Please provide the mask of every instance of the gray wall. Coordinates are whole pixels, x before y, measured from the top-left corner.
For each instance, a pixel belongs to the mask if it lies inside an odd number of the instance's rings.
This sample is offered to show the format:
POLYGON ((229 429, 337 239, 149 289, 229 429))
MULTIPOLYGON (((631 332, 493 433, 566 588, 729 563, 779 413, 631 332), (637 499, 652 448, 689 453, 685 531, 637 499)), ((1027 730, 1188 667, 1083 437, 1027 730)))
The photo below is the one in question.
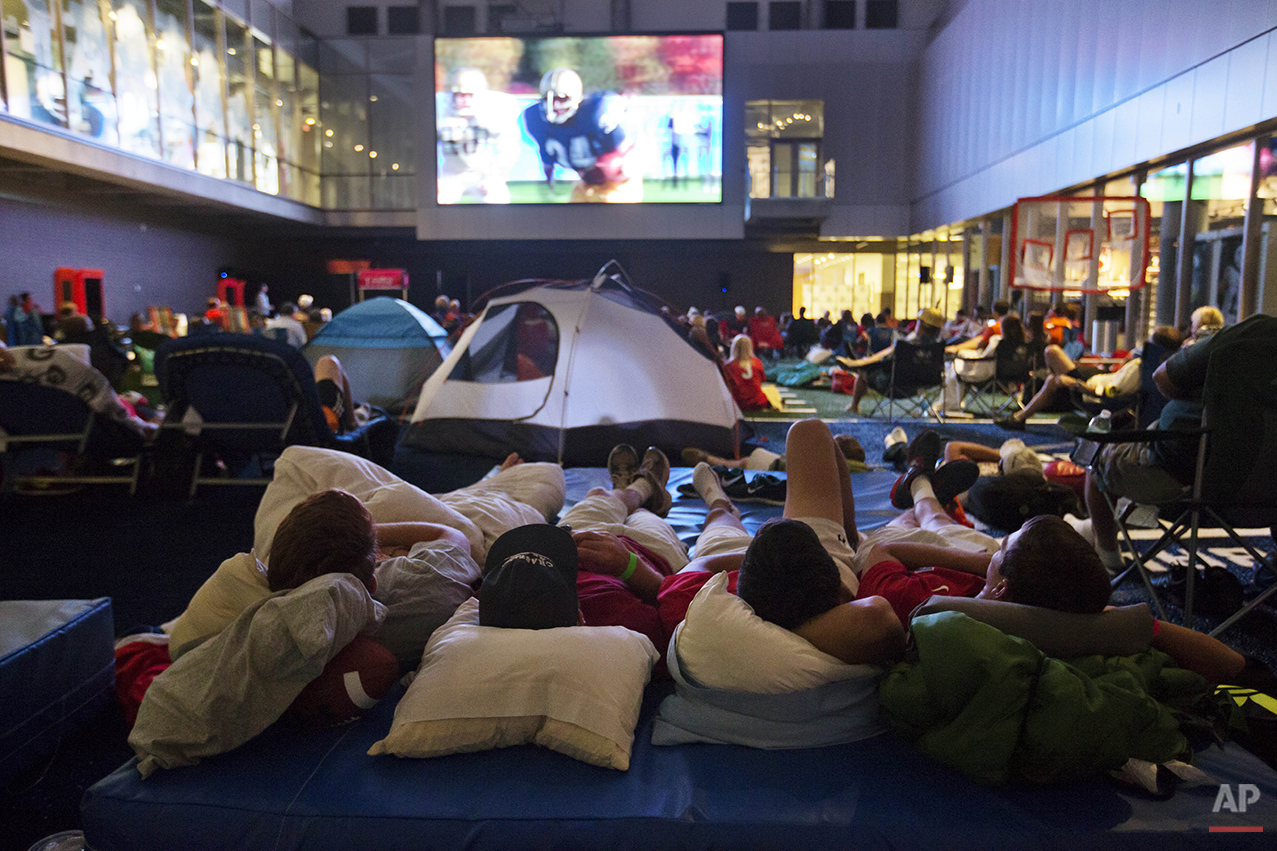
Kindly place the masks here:
POLYGON ((1262 0, 1079 0, 1056 3, 1027 3, 1020 0, 970 0, 927 48, 922 59, 916 112, 920 115, 912 223, 913 232, 975 217, 1012 205, 1017 197, 1045 194, 1219 137, 1277 115, 1277 4, 1262 0))
POLYGON ((39 194, 17 199, 10 191, 0 198, 0 233, 4 234, 0 255, 3 265, 0 296, 6 304, 9 295, 29 291, 45 313, 55 312, 53 274, 56 267, 97 268, 104 270, 104 299, 107 316, 124 325, 132 312, 145 312, 147 305, 169 306, 180 312, 203 311, 205 299, 216 292, 217 269, 226 265, 239 266, 251 258, 246 239, 239 232, 214 223, 174 225, 162 210, 139 210, 135 204, 119 203, 97 206, 39 194))

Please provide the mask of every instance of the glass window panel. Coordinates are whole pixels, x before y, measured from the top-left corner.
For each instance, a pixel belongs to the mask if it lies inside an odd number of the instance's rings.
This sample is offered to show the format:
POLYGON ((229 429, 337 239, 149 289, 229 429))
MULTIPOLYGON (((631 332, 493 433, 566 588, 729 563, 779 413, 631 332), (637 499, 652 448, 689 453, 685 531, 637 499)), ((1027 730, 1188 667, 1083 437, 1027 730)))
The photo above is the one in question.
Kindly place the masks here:
POLYGON ((770 198, 770 186, 771 156, 770 145, 765 142, 759 145, 748 145, 747 150, 747 159, 750 182, 749 187, 749 194, 751 198, 770 198))
POLYGON ((248 4, 247 0, 221 0, 221 4, 224 10, 229 13, 236 16, 241 21, 246 21, 248 18, 248 4))
POLYGON ((268 0, 250 0, 250 22, 255 29, 260 31, 269 38, 276 35, 275 27, 276 13, 268 0))
POLYGON ((325 76, 321 109, 321 121, 323 128, 322 172, 326 175, 369 174, 368 143, 368 108, 369 104, 368 79, 362 76, 325 76))
POLYGON ((772 197, 792 197, 793 191, 794 154, 793 147, 790 143, 778 142, 773 144, 772 153, 773 178, 772 183, 772 197))
POLYGON ((372 179, 372 202, 375 209, 414 209, 416 205, 416 175, 404 175, 398 172, 383 173, 378 171, 372 179))
POLYGON ((194 11, 193 65, 195 69, 195 112, 197 136, 197 167, 200 172, 215 177, 226 177, 225 139, 226 127, 221 70, 221 12, 200 0, 195 0, 194 11))
POLYGON ((252 31, 252 47, 255 58, 254 68, 255 92, 254 102, 255 116, 253 127, 253 143, 256 154, 256 185, 259 190, 277 195, 279 191, 277 117, 280 100, 276 97, 274 54, 268 39, 260 32, 252 31))
POLYGON ((370 180, 368 176, 326 176, 322 177, 323 197, 323 207, 327 209, 348 210, 366 210, 372 207, 370 195, 370 180))
POLYGON ((415 174, 415 127, 416 113, 413 107, 413 86, 411 77, 379 75, 370 77, 369 114, 369 132, 371 148, 378 153, 373 172, 388 172, 390 163, 397 163, 401 174, 415 174))
POLYGON ((15 115, 63 127, 67 126, 66 101, 62 71, 61 43, 57 35, 57 22, 47 0, 3 0, 1 7, 5 37, 5 67, 11 111, 15 115))
POLYGON ((252 152, 253 148, 253 65, 251 47, 246 26, 228 16, 223 16, 225 24, 225 65, 227 92, 227 121, 228 159, 231 178, 246 182, 253 182, 252 152))
POLYGON ((165 160, 188 169, 194 169, 195 138, 194 113, 194 86, 195 68, 191 62, 191 51, 188 32, 188 6, 185 0, 155 0, 156 28, 155 55, 159 67, 158 86, 165 160))
POLYGON ((816 197, 818 160, 818 144, 810 141, 797 145, 798 189, 798 197, 816 197))
POLYGON ((368 51, 368 68, 372 73, 412 74, 415 68, 416 56, 416 38, 381 38, 376 41, 376 48, 368 51))
POLYGON ((118 146, 115 100, 112 84, 112 68, 107 16, 110 10, 98 0, 63 0, 64 39, 69 89, 68 116, 70 128, 112 146, 118 146))
POLYGON ((326 76, 332 74, 363 74, 367 67, 367 47, 363 40, 343 39, 328 39, 319 44, 319 71, 326 76))
POLYGON ((120 147, 127 151, 154 157, 160 157, 157 79, 153 66, 150 13, 149 4, 143 0, 113 0, 112 18, 114 26, 115 85, 117 100, 120 147))
POLYGON ((1251 171, 1253 159, 1253 143, 1246 143, 1196 159, 1193 164, 1193 179, 1190 196, 1196 201, 1205 201, 1205 219, 1202 223, 1204 230, 1217 230, 1241 227, 1244 219, 1246 201, 1250 193, 1251 171))
POLYGON ((320 171, 322 129, 319 124, 320 116, 319 75, 314 66, 299 61, 295 65, 297 80, 294 96, 296 101, 296 114, 299 118, 301 132, 294 149, 296 156, 294 162, 311 171, 316 172, 320 171))

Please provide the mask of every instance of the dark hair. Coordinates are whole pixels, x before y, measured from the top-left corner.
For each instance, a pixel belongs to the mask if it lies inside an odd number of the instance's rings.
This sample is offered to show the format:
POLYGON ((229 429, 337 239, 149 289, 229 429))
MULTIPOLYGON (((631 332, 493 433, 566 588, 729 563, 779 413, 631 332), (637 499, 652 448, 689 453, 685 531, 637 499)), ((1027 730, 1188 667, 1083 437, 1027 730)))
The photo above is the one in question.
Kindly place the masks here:
POLYGON ((849 324, 853 322, 853 312, 849 309, 844 309, 841 313, 840 320, 845 323, 849 324))
POLYGON ((1111 590, 1108 574, 1094 548, 1064 520, 1056 515, 1037 515, 1024 523, 1016 542, 1005 551, 999 570, 1006 582, 1010 601, 1066 612, 1089 614, 1101 612, 1107 604, 1111 590))
POLYGON ((860 325, 867 329, 876 327, 876 322, 873 315, 871 313, 867 312, 862 315, 860 321, 860 325))
POLYGON ((1185 336, 1176 328, 1164 325, 1156 327, 1151 337, 1152 342, 1156 343, 1166 349, 1167 355, 1179 349, 1182 345, 1185 336))
POLYGON ((746 551, 739 571, 738 594, 763 619, 791 630, 838 605, 840 600, 841 578, 837 567, 809 525, 793 519, 772 519, 763 524, 746 551))
POLYGON ((375 524, 369 512, 357 498, 344 490, 330 489, 311 495, 293 508, 280 524, 273 539, 269 556, 267 574, 271 592, 295 588, 318 576, 331 573, 351 573, 370 588, 378 553, 375 524))
POLYGON ((1005 300, 996 300, 992 307, 993 312, 999 316, 1005 316, 1011 311, 1011 304, 1005 300))
POLYGON ((1047 338, 1044 327, 1045 317, 1042 312, 1033 312, 1029 314, 1026 330, 1029 342, 1035 346, 1045 346, 1047 338))
POLYGON ((1001 335, 1004 341, 1016 346, 1024 344, 1027 341, 1023 324, 1019 316, 1014 313, 1008 313, 1001 321, 1001 335))

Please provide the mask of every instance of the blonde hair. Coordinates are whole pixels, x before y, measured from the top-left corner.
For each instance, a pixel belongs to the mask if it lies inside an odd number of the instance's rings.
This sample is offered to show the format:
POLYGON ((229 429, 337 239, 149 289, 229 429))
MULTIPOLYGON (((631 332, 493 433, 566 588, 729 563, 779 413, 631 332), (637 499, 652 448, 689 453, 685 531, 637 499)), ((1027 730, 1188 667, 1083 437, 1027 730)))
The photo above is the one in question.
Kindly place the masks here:
POLYGON ((733 340, 731 346, 731 360, 746 363, 750 362, 754 357, 754 350, 752 341, 746 334, 739 334, 733 340))

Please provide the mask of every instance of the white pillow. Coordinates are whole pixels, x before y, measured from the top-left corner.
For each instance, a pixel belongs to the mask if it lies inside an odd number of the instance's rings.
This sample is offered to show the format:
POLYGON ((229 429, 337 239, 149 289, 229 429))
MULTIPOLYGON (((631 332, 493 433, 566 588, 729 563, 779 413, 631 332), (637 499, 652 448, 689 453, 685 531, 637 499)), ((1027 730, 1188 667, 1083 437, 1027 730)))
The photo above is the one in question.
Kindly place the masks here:
POLYGON ((478 626, 478 600, 472 599, 462 604, 453 617, 433 634, 426 647, 420 669, 398 705, 389 735, 371 747, 369 755, 392 754, 403 757, 426 757, 534 743, 588 763, 621 770, 627 770, 644 687, 659 656, 648 638, 622 627, 572 627, 538 630, 504 629, 478 626))
POLYGON ((821 651, 797 634, 758 617, 747 603, 727 589, 727 573, 719 573, 703 586, 691 602, 684 620, 676 630, 671 640, 672 649, 676 650, 681 670, 700 686, 722 690, 767 694, 788 693, 853 678, 878 676, 881 672, 875 666, 847 664, 821 651))
POLYGON ((361 501, 377 523, 416 521, 438 523, 462 531, 470 542, 477 559, 484 551, 482 533, 466 518, 437 499, 372 462, 349 453, 314 447, 292 446, 285 449, 276 462, 272 480, 263 496, 254 520, 254 548, 258 557, 269 564, 269 549, 279 525, 295 506, 310 495, 331 488, 345 489, 361 501))

